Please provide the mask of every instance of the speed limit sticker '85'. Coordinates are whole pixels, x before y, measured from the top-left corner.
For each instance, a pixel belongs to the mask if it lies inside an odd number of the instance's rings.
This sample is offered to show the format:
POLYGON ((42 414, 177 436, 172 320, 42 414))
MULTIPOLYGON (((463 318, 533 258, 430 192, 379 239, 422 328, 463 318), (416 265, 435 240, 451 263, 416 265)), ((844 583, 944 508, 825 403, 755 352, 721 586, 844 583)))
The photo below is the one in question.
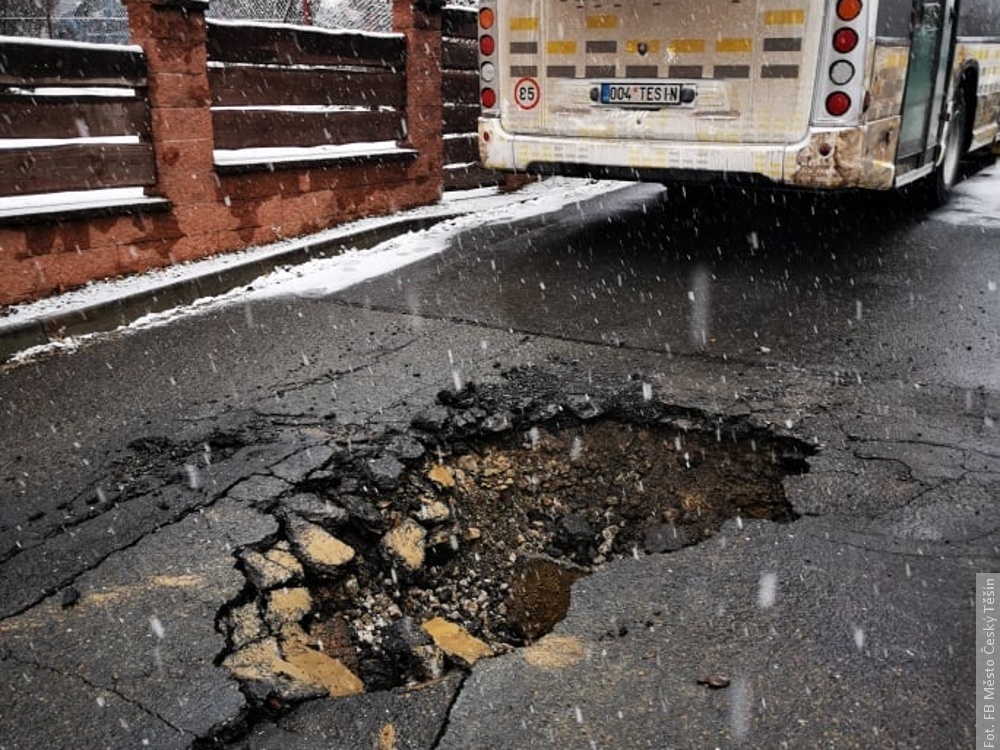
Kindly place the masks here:
POLYGON ((525 77, 518 80, 514 86, 514 99, 517 106, 522 109, 526 110, 530 110, 536 107, 540 101, 541 95, 540 87, 537 81, 532 78, 525 77))

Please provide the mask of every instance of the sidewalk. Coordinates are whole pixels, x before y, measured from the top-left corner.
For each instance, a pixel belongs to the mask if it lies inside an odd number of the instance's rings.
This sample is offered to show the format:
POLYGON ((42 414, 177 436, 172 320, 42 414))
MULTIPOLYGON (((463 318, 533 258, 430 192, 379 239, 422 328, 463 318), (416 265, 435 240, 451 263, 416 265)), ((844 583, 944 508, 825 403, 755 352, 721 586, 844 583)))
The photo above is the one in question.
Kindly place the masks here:
POLYGON ((187 306, 206 298, 215 298, 248 286, 278 269, 345 256, 361 256, 362 261, 378 256, 380 246, 405 237, 393 265, 363 261, 353 279, 360 280, 443 250, 448 238, 462 229, 492 221, 507 223, 531 219, 557 210, 571 203, 621 188, 621 183, 559 178, 534 183, 511 193, 489 188, 445 193, 440 203, 391 215, 360 220, 312 235, 133 276, 96 282, 79 289, 31 303, 0 309, 0 363, 42 351, 38 347, 71 346, 74 338, 112 331, 155 314, 187 306), (418 243, 428 244, 427 230, 438 227, 435 239, 444 240, 429 248, 416 249, 418 243))

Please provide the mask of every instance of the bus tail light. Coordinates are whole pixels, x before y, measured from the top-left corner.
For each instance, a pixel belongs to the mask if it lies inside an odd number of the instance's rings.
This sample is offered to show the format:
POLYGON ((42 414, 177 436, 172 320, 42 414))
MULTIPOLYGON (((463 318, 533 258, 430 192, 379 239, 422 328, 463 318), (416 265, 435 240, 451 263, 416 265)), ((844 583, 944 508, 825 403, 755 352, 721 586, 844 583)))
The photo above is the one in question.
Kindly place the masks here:
POLYGON ((857 32, 850 28, 844 27, 837 30, 834 35, 833 44, 834 48, 838 53, 846 55, 857 47, 859 40, 857 32))
POLYGON ((480 37, 480 51, 483 56, 488 57, 494 54, 496 47, 495 39, 490 35, 487 34, 480 37))
POLYGON ((828 114, 834 117, 840 117, 846 114, 850 110, 852 102, 850 98, 845 92, 838 91, 829 95, 826 100, 826 109, 828 114))
POLYGON ((495 23, 495 13, 493 9, 486 7, 479 10, 479 25, 481 29, 488 30, 492 29, 495 23))
POLYGON ((832 82, 838 86, 843 86, 847 84, 854 78, 855 72, 854 66, 848 60, 838 60, 830 67, 830 78, 832 82))
POLYGON ((491 109, 495 107, 497 103, 497 96, 495 90, 491 88, 483 88, 481 91, 481 106, 486 109, 491 109))
POLYGON ((863 5, 861 0, 838 0, 836 7, 837 17, 842 21, 849 22, 857 18, 861 13, 863 5))

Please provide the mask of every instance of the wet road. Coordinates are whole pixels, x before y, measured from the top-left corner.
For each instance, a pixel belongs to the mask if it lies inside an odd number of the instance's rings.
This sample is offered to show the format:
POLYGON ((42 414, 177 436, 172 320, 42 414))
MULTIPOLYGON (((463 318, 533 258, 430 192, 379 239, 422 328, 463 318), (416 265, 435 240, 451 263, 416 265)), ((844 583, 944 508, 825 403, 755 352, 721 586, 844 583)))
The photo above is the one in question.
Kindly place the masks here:
MULTIPOLYGON (((438 258, 358 286, 338 298, 363 305, 568 339, 680 354, 699 354, 762 364, 777 361, 838 372, 846 376, 921 383, 942 382, 964 387, 1000 388, 1000 291, 1000 255, 997 251, 998 206, 967 199, 936 217, 915 209, 899 196, 874 195, 815 198, 793 194, 749 196, 733 192, 637 186, 614 196, 588 215, 567 215, 528 236, 505 237, 489 226, 438 258)), ((975 177, 965 189, 983 192, 998 179, 994 173, 975 177)))
POLYGON ((233 748, 345 748, 376 745, 392 715, 401 747, 571 747, 585 730, 607 731, 603 747, 731 745, 753 733, 757 747, 867 747, 875 729, 884 747, 952 747, 969 739, 965 710, 972 695, 968 639, 966 575, 997 563, 1000 273, 1000 172, 995 168, 970 180, 950 210, 929 215, 889 196, 814 199, 672 190, 637 184, 546 218, 463 233, 445 253, 326 298, 260 300, 122 336, 7 371, 0 376, 0 577, 0 726, 0 748, 111 746, 191 747, 197 737, 232 738, 233 748), (310 703, 277 724, 263 722, 247 737, 236 731, 245 697, 216 662, 224 645, 215 616, 246 584, 233 565, 233 550, 276 534, 277 518, 247 504, 244 479, 307 478, 310 453, 345 426, 402 430, 457 379, 499 384, 518 371, 546 384, 546 398, 588 393, 642 401, 641 379, 654 399, 679 410, 744 419, 822 446, 806 475, 787 479, 785 492, 803 518, 792 528, 763 524, 672 555, 612 566, 580 584, 557 648, 491 660, 462 683, 454 677, 429 691, 310 703), (744 668, 734 691, 708 694, 694 681, 700 669, 737 660, 744 668), (765 571, 778 571, 778 608, 758 611, 755 587, 765 571), (764 696, 781 709, 770 715, 752 696, 764 696), (660 724, 666 694, 676 722, 660 724), (616 661, 595 664, 589 656, 604 650, 616 661))

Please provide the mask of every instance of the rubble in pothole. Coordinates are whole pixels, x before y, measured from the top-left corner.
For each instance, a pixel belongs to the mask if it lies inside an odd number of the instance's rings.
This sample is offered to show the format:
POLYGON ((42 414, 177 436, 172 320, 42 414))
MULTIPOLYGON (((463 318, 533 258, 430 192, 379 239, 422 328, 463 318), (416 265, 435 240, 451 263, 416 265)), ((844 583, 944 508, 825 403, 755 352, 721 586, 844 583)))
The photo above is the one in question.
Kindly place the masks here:
POLYGON ((604 407, 585 397, 571 396, 563 403, 500 404, 481 398, 472 386, 461 393, 442 393, 439 402, 416 418, 409 434, 369 435, 359 428, 332 429, 328 441, 311 452, 295 483, 258 476, 233 489, 236 496, 251 497, 280 520, 281 534, 238 552, 238 564, 248 579, 242 596, 222 609, 219 622, 228 639, 222 661, 257 705, 276 707, 309 697, 346 695, 427 681, 541 637, 567 614, 571 584, 607 561, 628 557, 673 552, 711 537, 729 517, 793 520, 780 483, 785 474, 804 470, 808 446, 745 424, 693 414, 671 415, 665 405, 645 403, 637 410, 604 407))

